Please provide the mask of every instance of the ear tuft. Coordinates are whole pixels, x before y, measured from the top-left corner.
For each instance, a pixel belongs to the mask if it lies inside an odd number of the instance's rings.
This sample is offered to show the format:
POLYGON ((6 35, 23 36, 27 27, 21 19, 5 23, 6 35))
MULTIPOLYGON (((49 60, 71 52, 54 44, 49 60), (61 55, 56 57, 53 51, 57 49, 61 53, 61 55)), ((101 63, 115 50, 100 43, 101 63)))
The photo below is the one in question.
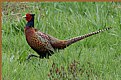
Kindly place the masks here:
POLYGON ((33 16, 35 16, 35 14, 30 14, 33 16))

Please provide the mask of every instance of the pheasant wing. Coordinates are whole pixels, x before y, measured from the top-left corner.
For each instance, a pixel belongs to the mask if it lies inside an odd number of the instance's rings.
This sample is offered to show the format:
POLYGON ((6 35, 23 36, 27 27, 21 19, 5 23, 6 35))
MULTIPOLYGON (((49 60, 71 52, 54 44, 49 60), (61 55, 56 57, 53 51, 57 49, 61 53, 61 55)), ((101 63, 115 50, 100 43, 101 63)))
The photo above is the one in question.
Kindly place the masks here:
POLYGON ((51 44, 48 36, 45 34, 41 32, 38 31, 36 32, 39 39, 45 47, 47 49, 51 51, 54 51, 54 49, 51 44))
POLYGON ((42 36, 40 35, 46 35, 50 43, 53 44, 59 41, 60 40, 48 34, 46 34, 38 31, 40 30, 36 29, 35 30, 38 34, 38 35, 42 36))

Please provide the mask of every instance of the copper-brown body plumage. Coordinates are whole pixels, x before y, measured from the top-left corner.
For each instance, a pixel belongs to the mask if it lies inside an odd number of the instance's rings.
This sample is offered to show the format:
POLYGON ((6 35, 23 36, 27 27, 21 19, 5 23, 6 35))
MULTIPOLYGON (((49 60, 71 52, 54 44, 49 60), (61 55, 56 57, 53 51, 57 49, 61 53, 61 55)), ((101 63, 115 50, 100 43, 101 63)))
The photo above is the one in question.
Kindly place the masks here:
MULTIPOLYGON (((46 57, 51 56, 56 49, 63 49, 72 44, 87 37, 91 36, 95 34, 97 34, 106 30, 110 29, 111 28, 107 28, 102 30, 98 30, 98 31, 83 35, 83 36, 76 37, 68 40, 60 40, 49 35, 38 31, 38 30, 34 28, 34 14, 26 14, 26 19, 28 22, 25 28, 25 34, 27 42, 32 49, 38 53, 40 58, 42 58, 46 57), (31 15, 31 19, 30 17, 31 15)), ((30 55, 29 58, 32 56, 33 56, 35 55, 30 55)))

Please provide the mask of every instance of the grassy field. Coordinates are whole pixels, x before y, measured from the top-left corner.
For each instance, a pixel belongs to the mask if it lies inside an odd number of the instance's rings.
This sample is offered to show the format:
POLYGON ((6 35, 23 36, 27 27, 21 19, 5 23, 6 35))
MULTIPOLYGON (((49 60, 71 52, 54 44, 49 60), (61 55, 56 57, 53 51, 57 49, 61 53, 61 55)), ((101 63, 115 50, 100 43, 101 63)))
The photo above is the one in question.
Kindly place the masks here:
POLYGON ((28 3, 24 2, 20 3, 10 2, 12 3, 4 2, 6 3, 2 3, 2 80, 121 80, 121 3, 119 2, 36 2, 28 3), (57 52, 48 59, 44 59, 32 58, 31 60, 27 61, 26 59, 29 54, 32 53, 37 55, 28 45, 26 41, 24 33, 24 29, 26 22, 24 18, 22 18, 22 16, 29 12, 34 13, 35 13, 35 27, 39 29, 39 30, 43 32, 51 35, 60 39, 67 39, 85 34, 94 31, 105 28, 110 26, 113 27, 112 29, 103 33, 98 34, 78 42, 70 46, 63 50, 61 50, 57 52))

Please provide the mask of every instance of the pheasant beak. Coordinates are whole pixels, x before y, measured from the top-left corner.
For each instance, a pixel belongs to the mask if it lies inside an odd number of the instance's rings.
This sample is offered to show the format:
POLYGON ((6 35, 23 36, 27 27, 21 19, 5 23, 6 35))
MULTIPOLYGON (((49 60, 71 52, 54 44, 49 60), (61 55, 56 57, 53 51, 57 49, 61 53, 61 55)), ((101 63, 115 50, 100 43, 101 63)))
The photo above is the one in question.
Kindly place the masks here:
POLYGON ((26 15, 25 15, 23 16, 22 17, 22 18, 26 18, 26 15))

